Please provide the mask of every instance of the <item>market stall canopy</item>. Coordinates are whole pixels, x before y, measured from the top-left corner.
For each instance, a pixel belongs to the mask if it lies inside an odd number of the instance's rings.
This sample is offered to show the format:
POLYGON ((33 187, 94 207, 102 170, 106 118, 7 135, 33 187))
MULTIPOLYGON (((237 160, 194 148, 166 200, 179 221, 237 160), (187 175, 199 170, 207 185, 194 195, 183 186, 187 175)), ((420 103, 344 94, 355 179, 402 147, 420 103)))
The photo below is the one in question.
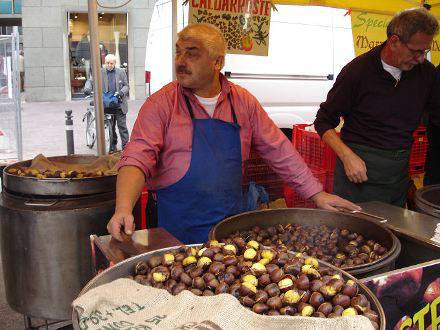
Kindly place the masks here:
POLYGON ((440 18, 440 1, 438 0, 425 1, 411 0, 389 0, 385 1, 381 0, 273 0, 274 4, 299 5, 321 6, 337 8, 350 9, 358 11, 376 12, 378 13, 391 14, 403 10, 419 6, 423 3, 430 6, 431 13, 440 18))

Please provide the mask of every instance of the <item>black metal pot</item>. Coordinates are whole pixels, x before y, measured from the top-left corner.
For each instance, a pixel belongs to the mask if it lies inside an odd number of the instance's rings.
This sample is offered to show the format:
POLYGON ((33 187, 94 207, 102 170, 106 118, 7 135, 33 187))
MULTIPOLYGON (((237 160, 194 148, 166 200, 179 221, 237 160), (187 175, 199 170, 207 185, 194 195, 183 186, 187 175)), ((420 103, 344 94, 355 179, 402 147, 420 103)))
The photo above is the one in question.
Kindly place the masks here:
POLYGON ((416 191, 415 198, 416 209, 421 212, 435 217, 440 218, 440 184, 438 185, 434 185, 426 186, 416 191))
MULTIPOLYGON (((68 320, 71 315, 71 303, 81 289, 93 276, 89 238, 91 234, 106 234, 106 224, 113 214, 115 205, 116 176, 79 179, 41 179, 12 175, 7 172, 9 166, 3 173, 3 190, 0 197, 0 237, 5 286, 8 304, 17 312, 36 318, 54 320, 68 320)), ((48 158, 51 160, 68 163, 92 163, 97 156, 62 156, 48 158)), ((29 166, 32 162, 29 160, 11 165, 10 167, 29 166)))
POLYGON ((248 212, 227 218, 222 221, 213 227, 209 235, 209 239, 221 240, 238 231, 248 230, 255 226, 264 228, 278 224, 286 224, 293 223, 312 226, 326 225, 334 228, 338 227, 343 228, 360 233, 364 236, 377 241, 389 250, 382 258, 371 263, 345 268, 343 269, 358 278, 365 277, 386 272, 394 269, 396 259, 400 253, 401 247, 400 243, 396 236, 388 229, 374 221, 365 219, 361 216, 338 212, 312 209, 290 208, 288 209, 272 209, 248 212))

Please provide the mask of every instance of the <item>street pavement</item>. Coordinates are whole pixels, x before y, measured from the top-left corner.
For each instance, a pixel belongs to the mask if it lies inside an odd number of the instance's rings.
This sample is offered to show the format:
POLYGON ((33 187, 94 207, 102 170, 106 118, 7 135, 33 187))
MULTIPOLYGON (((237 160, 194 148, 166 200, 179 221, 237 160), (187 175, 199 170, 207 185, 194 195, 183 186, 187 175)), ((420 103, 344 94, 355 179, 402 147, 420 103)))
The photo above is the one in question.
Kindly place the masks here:
MULTIPOLYGON (((88 102, 81 100, 82 101, 59 102, 23 103, 22 120, 23 142, 23 151, 24 159, 30 159, 41 153, 46 156, 67 155, 65 124, 65 109, 72 109, 73 118, 75 154, 96 154, 96 145, 93 149, 89 149, 86 145, 86 125, 82 120, 83 116, 86 111, 88 102)), ((17 313, 10 308, 6 301, 5 290, 3 278, 2 266, 0 262, 0 329, 24 329, 24 325, 23 316, 17 313)), ((127 125, 130 133, 138 113, 143 101, 128 101, 129 111, 127 115, 127 125)), ((41 324, 38 319, 35 325, 41 324)), ((121 149, 120 138, 118 148, 121 149)))

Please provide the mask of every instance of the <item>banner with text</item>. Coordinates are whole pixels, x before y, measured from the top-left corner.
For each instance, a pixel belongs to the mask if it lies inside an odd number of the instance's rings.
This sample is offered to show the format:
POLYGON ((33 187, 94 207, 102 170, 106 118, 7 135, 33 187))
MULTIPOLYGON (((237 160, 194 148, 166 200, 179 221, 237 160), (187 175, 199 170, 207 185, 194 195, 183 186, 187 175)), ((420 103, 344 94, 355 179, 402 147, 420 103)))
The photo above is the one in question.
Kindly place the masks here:
POLYGON ((264 56, 268 56, 270 22, 271 12, 271 2, 264 0, 260 1, 256 0, 189 0, 189 23, 209 23, 215 25, 222 31, 227 43, 227 53, 234 54, 259 55, 264 56))
POLYGON ((393 16, 354 11, 351 13, 352 31, 355 51, 356 57, 368 51, 387 40, 386 32, 386 27, 393 16))
MULTIPOLYGON (((387 25, 393 16, 373 13, 352 11, 351 15, 352 31, 355 51, 356 57, 383 43, 387 39, 386 32, 387 25)), ((440 62, 440 35, 437 35, 434 39, 432 45, 431 45, 430 60, 436 67, 440 62)))

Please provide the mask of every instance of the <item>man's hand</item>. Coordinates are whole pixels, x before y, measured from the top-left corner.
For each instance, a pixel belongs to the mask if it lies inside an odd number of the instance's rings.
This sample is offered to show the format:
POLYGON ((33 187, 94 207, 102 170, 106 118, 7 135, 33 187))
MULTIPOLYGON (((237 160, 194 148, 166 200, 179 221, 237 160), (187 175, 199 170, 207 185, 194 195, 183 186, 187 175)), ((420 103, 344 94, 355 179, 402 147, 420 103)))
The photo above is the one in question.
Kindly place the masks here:
POLYGON ((111 234, 113 238, 117 239, 119 241, 123 241, 124 233, 127 235, 132 235, 134 230, 134 218, 131 212, 127 211, 116 211, 112 217, 107 225, 107 231, 111 234), (122 230, 125 231, 123 234, 122 230))
POLYGON ((357 155, 353 152, 349 152, 345 157, 340 158, 344 165, 345 172, 349 180, 354 183, 360 183, 364 182, 368 180, 367 173, 367 169, 364 161, 357 155))
POLYGON ((361 207, 355 204, 336 195, 330 194, 326 192, 319 192, 310 198, 314 201, 318 208, 327 210, 338 211, 338 208, 343 208, 354 211, 358 211, 361 210, 361 207))
POLYGON ((117 97, 120 102, 122 98, 122 97, 120 93, 119 92, 115 92, 113 96, 117 97))

